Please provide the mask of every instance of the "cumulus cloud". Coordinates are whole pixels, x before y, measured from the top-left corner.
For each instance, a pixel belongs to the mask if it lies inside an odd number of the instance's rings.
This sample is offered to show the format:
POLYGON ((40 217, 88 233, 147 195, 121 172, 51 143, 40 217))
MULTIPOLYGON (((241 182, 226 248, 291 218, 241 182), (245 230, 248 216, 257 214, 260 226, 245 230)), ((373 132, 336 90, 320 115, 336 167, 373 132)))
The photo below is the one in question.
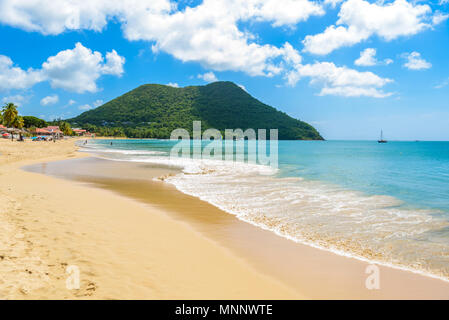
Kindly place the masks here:
POLYGON ((380 89, 393 80, 386 78, 382 78, 371 72, 360 72, 356 70, 345 67, 339 67, 330 62, 317 62, 313 64, 300 64, 296 65, 295 69, 287 74, 287 80, 289 85, 295 85, 297 81, 305 77, 310 78, 310 84, 321 86, 320 95, 334 95, 350 97, 356 97, 365 96, 379 98, 389 97, 392 93, 385 93, 380 89))
POLYGON ((430 6, 410 3, 405 0, 396 0, 390 3, 381 2, 373 3, 363 0, 348 0, 342 4, 338 16, 339 18, 336 24, 326 28, 324 32, 319 34, 306 36, 303 42, 305 51, 315 54, 323 55, 345 46, 351 46, 365 40, 375 35, 387 41, 390 41, 402 36, 409 36, 414 35, 439 23, 442 21, 440 14, 433 15, 430 6))
POLYGON ((179 87, 178 83, 169 82, 167 85, 168 86, 174 87, 175 88, 179 88, 179 87))
POLYGON ((449 18, 449 16, 448 14, 444 14, 440 12, 436 12, 432 19, 432 21, 433 25, 437 25, 443 22, 449 18))
POLYGON ((356 60, 355 60, 354 64, 360 66, 373 66, 377 64, 378 63, 376 58, 375 57, 376 53, 376 49, 370 48, 368 48, 366 49, 360 53, 360 57, 356 60))
POLYGON ((285 43, 282 49, 283 53, 283 57, 284 61, 290 64, 294 65, 298 64, 302 62, 302 57, 297 50, 292 47, 290 43, 285 43))
POLYGON ((50 95, 52 96, 47 96, 42 99, 41 98, 40 104, 43 106, 45 106, 57 103, 58 101, 59 103, 59 96, 57 95, 50 95))
POLYGON ((360 96, 379 98, 384 98, 392 95, 392 93, 382 91, 382 88, 393 80, 387 78, 383 78, 371 72, 360 72, 356 70, 348 68, 345 66, 340 67, 331 62, 316 62, 312 64, 303 64, 302 59, 297 51, 287 45, 283 46, 288 53, 285 54, 285 61, 290 64, 291 69, 285 75, 288 86, 295 86, 297 82, 304 78, 310 79, 310 84, 321 88, 319 95, 332 95, 348 97, 362 97, 360 96))
POLYGON ((237 84, 242 90, 247 91, 246 87, 245 86, 241 84, 237 84))
POLYGON ((124 67, 125 62, 125 58, 117 54, 118 53, 114 50, 110 51, 112 52, 107 52, 106 55, 106 62, 101 68, 101 73, 110 75, 121 76, 124 72, 123 65, 124 67))
POLYGON ((270 23, 275 27, 287 26, 294 27, 298 22, 307 20, 311 16, 319 16, 324 14, 322 4, 317 1, 303 0, 205 0, 200 4, 178 10, 176 5, 168 0, 91 0, 87 2, 82 0, 30 0, 19 2, 12 0, 0 0, 0 22, 27 30, 39 32, 43 34, 59 34, 65 31, 85 29, 99 31, 105 28, 109 20, 120 22, 125 36, 129 41, 142 40, 152 42, 153 52, 165 51, 181 61, 198 62, 205 68, 217 71, 229 70, 246 72, 251 75, 260 75, 271 76, 279 73, 281 69, 275 59, 282 58, 283 50, 273 45, 257 43, 255 35, 239 29, 239 22, 265 21, 270 23))
POLYGON ((103 105, 104 103, 105 102, 101 99, 97 99, 99 100, 96 100, 92 103, 93 107, 97 107, 103 105))
MULTIPOLYGON (((311 15, 324 15, 324 10, 318 2, 305 0, 207 0, 195 7, 187 7, 185 12, 178 10, 176 4, 168 0, 92 0, 87 3, 83 0, 59 0, 55 2, 51 0, 30 0, 19 2, 12 0, 0 0, 0 22, 27 30, 40 32, 44 34, 59 34, 65 31, 84 29, 100 31, 106 26, 108 20, 115 18, 126 25, 131 22, 132 18, 140 18, 136 25, 140 24, 148 17, 166 17, 179 13, 188 14, 189 9, 211 7, 222 9, 227 2, 232 9, 230 12, 239 20, 247 20, 251 19, 271 22, 275 26, 293 25, 301 21, 306 21, 311 15)), ((215 16, 225 16, 226 12, 215 12, 215 16)))
POLYGON ((120 76, 123 72, 124 58, 119 56, 114 50, 106 54, 106 63, 104 63, 104 59, 101 53, 85 47, 80 43, 77 43, 74 49, 70 49, 59 52, 56 56, 49 57, 42 65, 42 71, 49 81, 53 88, 61 88, 65 90, 79 93, 90 92, 95 92, 98 90, 96 82, 100 76, 106 74, 120 76))
POLYGON ((84 47, 81 43, 77 43, 74 49, 70 49, 62 51, 55 55, 50 57, 42 64, 42 68, 38 70, 32 69, 24 70, 19 67, 15 67, 11 59, 5 56, 0 56, 0 90, 19 89, 27 89, 40 82, 49 81, 52 88, 61 88, 65 90, 79 93, 90 92, 95 92, 98 90, 96 82, 102 75, 110 75, 121 76, 123 72, 123 66, 125 59, 119 56, 115 50, 106 53, 106 63, 101 53, 84 47))
POLYGON ((115 17, 119 18, 128 10, 132 10, 156 14, 171 10, 174 6, 167 0, 92 0, 88 1, 82 0, 28 0, 24 1, 8 0, 0 0, 0 20, 2 23, 21 28, 28 31, 35 31, 47 35, 56 35, 68 30, 77 30, 84 29, 97 31, 101 31, 106 25, 109 19, 115 17))
POLYGON ((311 16, 320 16, 325 13, 322 7, 318 3, 305 0, 243 0, 241 1, 233 1, 241 5, 246 6, 247 12, 244 12, 244 19, 250 19, 254 17, 254 19, 264 21, 271 21, 274 26, 294 25, 301 21, 305 21, 311 16))
POLYGON ((197 78, 202 79, 206 82, 214 82, 219 80, 213 72, 208 72, 206 73, 197 75, 197 78))
MULTIPOLYGON (((339 67, 330 62, 317 62, 313 64, 304 64, 302 55, 288 42, 281 46, 263 43, 250 31, 251 23, 257 21, 268 22, 274 27, 293 27, 312 16, 324 15, 324 8, 340 6, 338 23, 329 27, 321 34, 307 36, 304 41, 305 51, 317 54, 325 54, 343 46, 350 46, 376 35, 388 41, 403 36, 410 36, 429 28, 443 20, 427 5, 399 0, 371 3, 364 0, 327 0, 321 1, 303 0, 203 0, 200 4, 183 6, 179 10, 177 5, 167 0, 60 0, 56 2, 48 0, 30 0, 24 1, 0 0, 0 23, 44 34, 58 34, 73 30, 103 30, 110 20, 121 24, 124 36, 128 41, 149 41, 153 53, 164 52, 184 62, 196 62, 211 71, 200 76, 208 82, 217 80, 213 71, 240 71, 252 76, 265 76, 284 75, 289 85, 295 85, 301 78, 309 78, 311 83, 321 86, 320 94, 325 95, 385 97, 391 94, 383 92, 383 87, 392 80, 380 77, 370 72, 361 72, 345 67, 339 67), (242 22, 247 22, 248 29, 242 30, 242 22)), ((98 89, 96 83, 99 77, 108 74, 119 76, 123 73, 124 60, 114 50, 104 56, 81 46, 48 59, 44 74, 53 86, 76 92, 94 92, 98 89), (72 57, 73 63, 63 64, 68 56, 72 57), (79 70, 72 74, 64 71, 79 70)), ((91 108, 90 104, 81 108, 91 108)))
POLYGON ((336 6, 340 4, 340 3, 344 1, 342 0, 324 0, 324 3, 327 5, 331 6, 332 8, 336 8, 336 6))
POLYGON ((374 66, 379 64, 383 64, 387 65, 393 63, 393 59, 386 59, 383 61, 378 61, 376 57, 376 53, 377 53, 376 49, 372 48, 367 48, 360 53, 360 57, 356 60, 355 60, 354 64, 358 66, 374 66))
POLYGON ((347 86, 345 87, 325 87, 321 90, 320 95, 334 95, 348 97, 360 97, 362 96, 378 98, 383 98, 388 97, 392 95, 392 93, 385 93, 375 88, 369 87, 357 87, 347 86))
POLYGON ((1 102, 4 103, 13 103, 18 106, 20 106, 25 103, 28 102, 29 98, 29 97, 21 95, 14 95, 12 96, 7 96, 2 98, 1 102))
POLYGON ((37 83, 43 81, 43 77, 40 71, 32 69, 24 70, 17 66, 14 66, 13 62, 10 58, 6 56, 0 55, 0 91, 4 91, 12 89, 27 89, 31 87, 37 83))
POLYGON ((428 69, 432 67, 432 64, 428 62, 424 59, 422 58, 420 53, 415 51, 410 53, 405 53, 402 55, 405 60, 406 58, 406 61, 403 66, 411 70, 419 70, 428 69))
POLYGON ((99 100, 96 100, 90 104, 85 104, 78 107, 79 110, 86 111, 93 109, 100 106, 104 104, 104 101, 101 99, 97 99, 99 100))

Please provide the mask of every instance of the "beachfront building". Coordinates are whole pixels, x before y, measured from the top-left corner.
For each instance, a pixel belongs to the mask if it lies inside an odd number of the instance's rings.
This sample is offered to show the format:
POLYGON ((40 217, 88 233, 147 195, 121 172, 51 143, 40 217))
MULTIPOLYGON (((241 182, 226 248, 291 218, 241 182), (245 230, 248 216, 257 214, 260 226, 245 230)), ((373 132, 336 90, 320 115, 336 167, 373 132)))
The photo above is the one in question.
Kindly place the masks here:
POLYGON ((91 136, 92 134, 86 130, 79 128, 73 128, 72 131, 78 136, 91 136))
POLYGON ((63 136, 63 132, 60 130, 58 126, 49 126, 45 128, 37 128, 31 133, 39 136, 51 136, 55 138, 56 139, 61 139, 63 136))

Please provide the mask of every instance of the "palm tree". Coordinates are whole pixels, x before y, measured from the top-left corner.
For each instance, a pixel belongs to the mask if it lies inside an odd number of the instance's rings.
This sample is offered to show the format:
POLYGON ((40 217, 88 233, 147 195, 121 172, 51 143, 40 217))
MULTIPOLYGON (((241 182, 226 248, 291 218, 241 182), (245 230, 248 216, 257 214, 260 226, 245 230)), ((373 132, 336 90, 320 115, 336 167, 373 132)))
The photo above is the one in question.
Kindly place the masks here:
POLYGON ((18 129, 22 129, 24 126, 24 120, 22 116, 17 116, 14 120, 14 122, 12 124, 13 127, 18 129))
POLYGON ((69 123, 65 122, 62 122, 59 126, 61 131, 62 131, 65 136, 70 136, 74 133, 73 132, 69 123))
MULTIPOLYGON (((2 110, 2 115, 3 123, 8 127, 12 127, 15 122, 17 117, 18 117, 18 113, 17 106, 12 103, 6 103, 2 110)), ((23 123, 23 118, 22 120, 22 125, 23 123)))

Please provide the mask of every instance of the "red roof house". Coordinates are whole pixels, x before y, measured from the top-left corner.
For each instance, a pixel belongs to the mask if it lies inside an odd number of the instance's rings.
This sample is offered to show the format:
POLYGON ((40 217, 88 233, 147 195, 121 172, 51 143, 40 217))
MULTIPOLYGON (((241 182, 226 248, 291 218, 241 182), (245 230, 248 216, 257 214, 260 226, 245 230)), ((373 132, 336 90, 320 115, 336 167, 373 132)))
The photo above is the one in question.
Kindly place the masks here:
POLYGON ((58 126, 48 126, 50 127, 42 128, 37 128, 35 129, 35 133, 38 135, 57 135, 62 136, 63 134, 61 130, 60 130, 58 126))
POLYGON ((45 128, 36 128, 35 131, 36 134, 43 135, 50 135, 51 133, 50 131, 45 128))
POLYGON ((73 131, 73 132, 79 136, 83 136, 89 133, 86 130, 82 129, 75 128, 71 130, 73 131))

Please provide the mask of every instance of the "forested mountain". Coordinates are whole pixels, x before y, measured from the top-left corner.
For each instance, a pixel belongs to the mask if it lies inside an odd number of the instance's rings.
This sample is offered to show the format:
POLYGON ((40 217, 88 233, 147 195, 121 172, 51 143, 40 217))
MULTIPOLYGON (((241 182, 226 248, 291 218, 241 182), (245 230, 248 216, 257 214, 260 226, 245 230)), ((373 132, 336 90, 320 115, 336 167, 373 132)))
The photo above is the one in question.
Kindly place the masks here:
POLYGON ((231 82, 217 82, 202 86, 192 86, 181 88, 155 84, 143 85, 93 110, 87 111, 76 117, 68 120, 73 126, 86 128, 104 135, 122 135, 139 138, 169 138, 171 131, 177 128, 184 128, 191 132, 193 121, 198 120, 202 121, 202 129, 215 128, 220 130, 240 128, 244 130, 249 128, 258 129, 279 129, 279 139, 300 140, 323 140, 321 136, 311 125, 293 118, 282 112, 257 100, 240 87, 231 82))

